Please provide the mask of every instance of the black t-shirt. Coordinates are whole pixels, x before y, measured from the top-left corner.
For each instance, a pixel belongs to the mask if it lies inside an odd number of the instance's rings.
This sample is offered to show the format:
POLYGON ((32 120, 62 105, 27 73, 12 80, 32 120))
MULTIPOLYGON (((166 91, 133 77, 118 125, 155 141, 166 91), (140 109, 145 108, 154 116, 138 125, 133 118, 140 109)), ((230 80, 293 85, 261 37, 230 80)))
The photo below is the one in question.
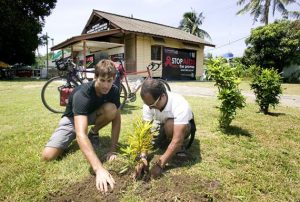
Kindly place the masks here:
POLYGON ((79 86, 77 86, 71 94, 68 100, 69 100, 64 113, 63 116, 72 117, 75 115, 86 115, 90 114, 96 110, 101 106, 106 103, 110 102, 115 104, 118 109, 120 105, 120 101, 119 90, 113 83, 112 87, 108 93, 99 97, 96 95, 95 86, 95 81, 90 81, 92 82, 85 83, 79 86))

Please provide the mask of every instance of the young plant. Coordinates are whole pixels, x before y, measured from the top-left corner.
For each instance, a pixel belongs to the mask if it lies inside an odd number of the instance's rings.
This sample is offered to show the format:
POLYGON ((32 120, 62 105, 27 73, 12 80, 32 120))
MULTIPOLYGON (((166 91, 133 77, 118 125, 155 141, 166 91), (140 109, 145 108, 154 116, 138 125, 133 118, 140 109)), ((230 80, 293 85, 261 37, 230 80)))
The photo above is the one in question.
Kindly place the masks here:
POLYGON ((154 132, 151 131, 152 126, 152 122, 145 122, 141 119, 140 118, 136 118, 133 124, 134 128, 131 132, 127 134, 128 138, 128 144, 125 148, 121 148, 122 153, 123 151, 123 156, 124 156, 128 159, 128 163, 127 164, 121 172, 123 171, 124 172, 128 170, 129 168, 133 167, 139 163, 139 158, 138 158, 140 154, 145 152, 147 153, 153 149, 152 142, 154 132))
POLYGON ((217 86, 219 91, 218 98, 221 102, 221 106, 219 108, 220 112, 219 121, 219 126, 224 129, 228 127, 234 118, 236 114, 236 108, 242 109, 245 105, 245 99, 238 87, 240 82, 240 78, 238 77, 239 71, 237 68, 233 67, 223 58, 218 58, 216 59, 211 59, 208 63, 208 73, 209 77, 215 80, 215 86, 217 86))
POLYGON ((250 84, 252 90, 253 88, 254 92, 254 93, 256 97, 256 101, 260 108, 260 111, 264 113, 264 114, 268 114, 270 104, 274 109, 279 102, 280 94, 282 94, 281 82, 281 78, 280 76, 275 69, 263 69, 260 67, 253 66, 252 68, 252 72, 253 78, 250 84))

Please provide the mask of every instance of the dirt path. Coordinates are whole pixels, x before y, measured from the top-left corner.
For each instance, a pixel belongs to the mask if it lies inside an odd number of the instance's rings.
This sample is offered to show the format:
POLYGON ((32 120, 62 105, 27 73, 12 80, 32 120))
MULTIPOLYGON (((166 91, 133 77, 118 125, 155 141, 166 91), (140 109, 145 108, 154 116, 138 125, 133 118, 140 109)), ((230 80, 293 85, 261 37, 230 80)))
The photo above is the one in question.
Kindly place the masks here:
MULTIPOLYGON (((171 83, 170 84, 171 90, 174 92, 187 96, 193 96, 208 97, 212 97, 216 98, 217 92, 216 90, 211 88, 205 87, 194 87, 188 86, 178 85, 171 83)), ((294 95, 286 95, 286 94, 281 96, 280 100, 280 104, 284 106, 296 107, 300 108, 300 96, 294 95)), ((254 94, 248 91, 242 91, 243 95, 247 98, 247 102, 254 102, 255 98, 254 94)))

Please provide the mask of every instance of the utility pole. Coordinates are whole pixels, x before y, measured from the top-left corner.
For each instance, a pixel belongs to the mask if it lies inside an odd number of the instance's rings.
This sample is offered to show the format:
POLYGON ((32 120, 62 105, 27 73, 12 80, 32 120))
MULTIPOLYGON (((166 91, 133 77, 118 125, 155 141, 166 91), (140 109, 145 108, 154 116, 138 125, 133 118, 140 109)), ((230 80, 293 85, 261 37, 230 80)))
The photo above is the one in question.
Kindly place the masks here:
MULTIPOLYGON (((54 51, 51 51, 51 61, 54 55, 54 51)), ((52 44, 52 48, 54 45, 54 38, 51 38, 52 44)))
POLYGON ((48 65, 49 67, 48 58, 48 35, 46 31, 46 61, 47 59, 46 64, 46 77, 48 80, 48 65))

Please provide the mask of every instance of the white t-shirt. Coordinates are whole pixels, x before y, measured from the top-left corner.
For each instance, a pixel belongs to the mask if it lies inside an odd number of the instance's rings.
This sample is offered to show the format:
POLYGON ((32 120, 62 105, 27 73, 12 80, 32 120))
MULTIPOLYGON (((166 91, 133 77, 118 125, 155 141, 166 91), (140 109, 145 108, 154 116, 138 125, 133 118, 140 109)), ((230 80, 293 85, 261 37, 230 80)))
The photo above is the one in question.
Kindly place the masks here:
POLYGON ((187 101, 181 95, 171 92, 167 91, 168 99, 167 104, 162 112, 157 109, 150 109, 147 105, 143 104, 143 119, 146 121, 152 121, 153 119, 159 121, 163 123, 169 118, 173 118, 174 120, 174 124, 188 124, 189 122, 193 117, 191 109, 187 101))

